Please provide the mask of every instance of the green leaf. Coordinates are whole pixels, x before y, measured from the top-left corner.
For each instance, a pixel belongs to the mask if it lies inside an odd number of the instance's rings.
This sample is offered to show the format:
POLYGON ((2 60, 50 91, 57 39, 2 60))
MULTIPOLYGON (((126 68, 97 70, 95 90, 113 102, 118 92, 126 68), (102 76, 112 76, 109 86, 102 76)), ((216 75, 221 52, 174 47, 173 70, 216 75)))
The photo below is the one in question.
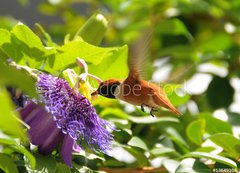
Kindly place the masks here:
POLYGON ((235 158, 239 158, 240 156, 240 140, 234 137, 233 135, 225 133, 217 133, 219 134, 215 134, 209 137, 210 140, 216 144, 221 147, 231 156, 235 158))
MULTIPOLYGON (((25 65, 27 60, 31 67, 34 67, 39 68, 41 64, 41 62, 44 58, 45 54, 48 51, 46 50, 38 36, 33 33, 27 26, 21 23, 19 23, 12 29, 11 34, 12 32, 11 38, 11 42, 14 46, 16 52, 12 52, 8 51, 8 47, 5 49, 8 54, 14 60, 19 63, 25 65), (15 53, 18 52, 17 54, 15 53)), ((8 45, 11 46, 13 45, 8 45)))
POLYGON ((231 125, 227 122, 223 121, 212 116, 211 114, 207 113, 202 113, 198 116, 201 118, 205 119, 206 127, 206 129, 205 129, 207 133, 211 134, 220 133, 228 133, 232 134, 232 129, 231 125))
POLYGON ((175 92, 179 89, 183 87, 182 85, 178 84, 173 84, 165 83, 161 82, 161 87, 165 92, 167 95, 170 95, 175 92))
POLYGON ((117 117, 123 119, 127 119, 131 121, 132 122, 139 124, 146 124, 163 123, 168 122, 179 123, 179 120, 177 118, 169 117, 160 117, 142 116, 132 116, 127 114, 122 110, 118 108, 106 108, 100 113, 101 117, 107 117, 111 116, 117 117))
POLYGON ((210 168, 201 162, 197 160, 193 159, 184 159, 186 160, 182 160, 181 164, 178 167, 175 172, 176 173, 190 173, 188 172, 195 173, 210 173, 212 172, 210 168))
POLYGON ((140 117, 132 116, 128 116, 128 119, 133 122, 139 124, 146 124, 161 123, 168 122, 179 123, 179 120, 177 118, 169 117, 158 117, 144 116, 140 117))
POLYGON ((53 42, 51 37, 44 29, 39 23, 36 23, 35 25, 40 31, 42 33, 46 40, 46 45, 49 46, 55 46, 55 43, 53 42))
POLYGON ((5 145, 17 152, 19 152, 26 156, 27 161, 29 162, 32 168, 35 168, 36 164, 36 162, 35 158, 28 150, 23 147, 18 143, 15 141, 11 139, 1 139, 0 137, 0 144, 5 145))
POLYGON ((45 49, 41 41, 37 35, 32 32, 32 30, 25 25, 21 23, 18 23, 13 29, 12 31, 11 31, 14 36, 27 45, 31 46, 30 47, 30 48, 34 48, 35 47, 41 50, 44 50, 45 49))
POLYGON ((94 63, 91 65, 89 65, 89 71, 93 74, 105 80, 111 78, 115 78, 119 79, 126 78, 128 73, 128 67, 127 63, 128 53, 128 47, 125 45, 121 47, 105 48, 104 49, 108 50, 106 54, 104 55, 102 60, 101 63, 98 64, 94 63))
POLYGON ((186 133, 189 139, 194 143, 198 145, 201 145, 202 141, 202 137, 204 133, 205 129, 205 120, 203 119, 198 119, 200 120, 196 120, 192 122, 187 126, 186 133))
POLYGON ((164 159, 163 162, 164 167, 165 167, 168 172, 175 172, 176 168, 178 167, 180 163, 178 161, 171 159, 164 159))
POLYGON ((22 71, 15 69, 12 67, 7 66, 3 65, 0 61, 0 84, 5 85, 16 87, 20 89, 21 89, 28 94, 33 97, 37 97, 37 94, 34 80, 29 75, 22 71))
POLYGON ((67 173, 71 173, 71 170, 66 164, 58 163, 57 162, 56 169, 55 173, 64 173, 62 172, 67 173))
POLYGON ((178 19, 174 18, 175 19, 170 19, 164 20, 160 23, 159 24, 156 29, 156 32, 158 32, 162 34, 181 35, 180 34, 184 35, 190 40, 194 39, 193 38, 190 33, 185 26, 183 22, 178 19))
POLYGON ((125 151, 126 150, 133 155, 136 159, 139 165, 139 166, 143 167, 141 166, 147 166, 149 165, 149 161, 148 159, 140 149, 136 147, 124 147, 125 151))
POLYGON ((169 99, 174 106, 178 106, 184 104, 189 100, 191 96, 188 94, 183 95, 185 96, 180 96, 175 92, 171 92, 173 93, 169 93, 168 96, 169 99))
POLYGON ((176 144, 183 153, 185 153, 189 152, 189 147, 188 145, 182 136, 181 136, 177 130, 172 127, 168 127, 164 129, 164 130, 166 134, 172 141, 176 143, 176 144))
POLYGON ((33 173, 37 171, 40 172, 49 172, 47 173, 55 172, 56 168, 56 161, 54 157, 50 155, 49 156, 45 156, 38 154, 34 154, 34 155, 36 159, 36 167, 32 168, 31 166, 27 169, 29 173, 33 173))
POLYGON ((207 146, 205 147, 200 147, 195 150, 195 151, 206 152, 211 152, 216 149, 215 147, 211 146, 207 146))
POLYGON ((231 46, 232 43, 231 38, 230 36, 224 33, 215 33, 212 35, 207 37, 207 39, 203 41, 201 45, 200 44, 200 49, 203 51, 217 51, 226 49, 231 46))
POLYGON ((12 136, 22 138, 20 139, 26 140, 26 136, 23 132, 23 129, 21 128, 19 123, 17 119, 17 113, 13 111, 14 109, 14 108, 8 95, 6 91, 0 88, 0 126, 1 131, 2 131, 7 134, 12 136))
POLYGON ((107 107, 100 113, 101 117, 104 117, 112 115, 116 118, 117 117, 123 119, 128 119, 128 114, 127 114, 122 110, 118 108, 113 108, 107 107))
POLYGON ((107 79, 111 77, 119 78, 126 77, 128 71, 127 62, 127 46, 118 47, 104 48, 97 47, 89 44, 83 41, 72 41, 58 48, 55 57, 49 57, 46 65, 45 70, 52 72, 62 70, 66 68, 67 66, 72 65, 76 66, 75 62, 77 57, 84 59, 89 65, 89 72, 101 78, 107 79))
POLYGON ((110 167, 121 167, 125 166, 125 163, 121 162, 117 160, 111 159, 106 160, 105 162, 103 162, 105 166, 110 167))
POLYGON ((164 155, 168 156, 173 155, 177 157, 178 157, 182 156, 175 150, 171 148, 165 147, 154 147, 150 152, 152 155, 157 156, 166 156, 164 155))
POLYGON ((2 170, 6 173, 18 173, 18 170, 12 159, 11 160, 8 156, 1 153, 0 154, 0 166, 1 170, 2 170))
POLYGON ((148 150, 148 148, 144 141, 141 139, 135 136, 133 136, 128 143, 128 145, 136 147, 138 147, 144 150, 148 150))
POLYGON ((2 48, 3 44, 10 43, 11 39, 11 35, 9 31, 4 29, 0 28, 0 39, 1 37, 0 41, 0 45, 2 48))
POLYGON ((11 35, 11 34, 8 30, 2 29, 0 27, 0 50, 2 50, 5 56, 3 57, 6 58, 10 57, 16 60, 15 56, 18 56, 18 61, 20 58, 20 54, 17 50, 17 47, 16 46, 12 44, 11 35))
POLYGON ((93 45, 94 45, 98 46, 101 42, 107 29, 108 23, 106 19, 103 15, 99 14, 95 14, 89 18, 76 34, 74 38, 75 39, 79 36, 85 41, 93 45))
POLYGON ((222 156, 212 154, 203 152, 191 152, 186 154, 182 157, 185 158, 190 157, 190 158, 192 157, 197 158, 201 158, 199 159, 204 158, 209 159, 214 161, 219 162, 234 168, 237 168, 237 164, 232 160, 222 156))
POLYGON ((234 90, 230 83, 229 79, 216 76, 215 75, 213 79, 210 83, 207 90, 207 98, 210 105, 215 109, 224 107, 225 108, 229 107, 232 102, 233 102, 234 90))

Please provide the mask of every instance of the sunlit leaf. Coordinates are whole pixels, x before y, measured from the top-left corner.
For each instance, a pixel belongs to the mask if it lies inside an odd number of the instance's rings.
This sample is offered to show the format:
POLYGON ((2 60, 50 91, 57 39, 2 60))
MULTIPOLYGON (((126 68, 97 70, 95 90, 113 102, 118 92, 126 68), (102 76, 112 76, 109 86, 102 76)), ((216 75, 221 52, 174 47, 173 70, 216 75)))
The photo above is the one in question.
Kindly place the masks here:
POLYGON ((183 173, 187 172, 196 173, 210 173, 212 172, 210 168, 201 162, 197 160, 193 159, 186 159, 182 161, 178 168, 177 168, 175 173, 183 173))
POLYGON ((165 167, 168 172, 175 172, 176 168, 178 167, 180 163, 176 160, 170 159, 164 159, 163 162, 164 167, 165 167))
POLYGON ((17 113, 13 111, 14 108, 8 95, 6 91, 0 88, 0 111, 1 109, 0 116, 0 129, 5 133, 14 137, 18 137, 24 140, 26 140, 26 136, 23 131, 23 130, 20 125, 20 124, 17 119, 18 117, 17 113))
POLYGON ((191 152, 186 154, 182 157, 185 158, 187 157, 192 158, 190 157, 199 158, 204 158, 212 160, 218 162, 222 163, 234 168, 237 168, 237 164, 232 160, 222 156, 212 154, 204 152, 191 152))
POLYGON ((11 39, 11 35, 9 31, 4 29, 1 29, 0 27, 0 39, 1 37, 0 42, 0 46, 4 46, 2 45, 5 44, 10 43, 11 39))
POLYGON ((180 157, 181 155, 175 150, 171 148, 165 147, 154 147, 150 152, 152 155, 157 156, 173 156, 180 157))
POLYGON ((195 150, 195 151, 206 152, 211 152, 216 149, 215 147, 211 146, 207 146, 205 147, 200 147, 195 150))
POLYGON ((27 61, 32 67, 40 67, 42 61, 45 55, 46 50, 38 36, 37 36, 32 32, 30 28, 29 28, 25 25, 21 23, 20 23, 14 27, 11 32, 12 42, 13 45, 18 48, 14 51, 16 52, 8 52, 11 58, 18 62, 21 60, 21 64, 25 65, 27 61), (14 54, 17 52, 18 52, 18 54, 14 54))
POLYGON ((106 108, 100 113, 101 117, 111 116, 116 118, 117 117, 123 119, 128 119, 128 114, 127 114, 122 110, 118 108, 106 108))
POLYGON ((127 77, 128 71, 127 59, 128 57, 128 48, 125 44, 124 46, 116 48, 106 48, 104 49, 109 49, 109 52, 106 52, 105 56, 102 57, 105 59, 102 59, 101 63, 98 64, 94 63, 93 64, 89 66, 89 71, 93 74, 97 75, 98 76, 104 80, 111 78, 115 78, 122 79, 127 77))
POLYGON ((143 149, 144 150, 148 150, 148 148, 144 141, 139 138, 135 136, 133 136, 128 143, 128 145, 138 147, 143 149))
POLYGON ((145 166, 149 165, 149 161, 148 159, 140 149, 135 147, 130 147, 132 148, 128 147, 124 147, 125 151, 126 150, 133 155, 136 159, 139 165, 139 166, 143 167, 141 166, 145 166), (139 159, 140 158, 142 159, 139 159))
POLYGON ((205 119, 206 127, 206 129, 205 129, 207 133, 211 134, 220 133, 224 133, 224 132, 232 134, 232 129, 231 125, 227 122, 223 121, 212 116, 211 114, 207 113, 202 113, 198 116, 201 116, 199 117, 205 119))
POLYGON ((127 73, 127 46, 107 48, 102 48, 91 45, 83 41, 75 41, 69 42, 61 47, 58 48, 56 53, 54 57, 48 58, 47 64, 44 70, 53 71, 64 70, 67 66, 72 65, 76 66, 75 62, 77 57, 84 59, 89 65, 89 70, 91 73, 104 79, 111 77, 124 77, 127 73))
POLYGON ((175 92, 171 92, 173 93, 169 93, 168 96, 169 99, 174 106, 178 106, 184 104, 190 99, 190 95, 188 94, 182 95, 184 96, 180 96, 175 92))
POLYGON ((221 147, 230 155, 235 158, 239 158, 240 156, 240 140, 233 136, 233 135, 225 133, 217 133, 219 134, 215 134, 209 137, 210 140, 216 144, 221 147))
POLYGON ((189 139, 196 144, 199 145, 202 143, 202 137, 204 133, 205 129, 205 120, 203 119, 200 119, 196 120, 192 122, 187 126, 186 133, 189 139))
POLYGON ((0 153, 0 169, 4 171, 6 173, 18 173, 18 170, 16 166, 11 158, 4 154, 0 153))

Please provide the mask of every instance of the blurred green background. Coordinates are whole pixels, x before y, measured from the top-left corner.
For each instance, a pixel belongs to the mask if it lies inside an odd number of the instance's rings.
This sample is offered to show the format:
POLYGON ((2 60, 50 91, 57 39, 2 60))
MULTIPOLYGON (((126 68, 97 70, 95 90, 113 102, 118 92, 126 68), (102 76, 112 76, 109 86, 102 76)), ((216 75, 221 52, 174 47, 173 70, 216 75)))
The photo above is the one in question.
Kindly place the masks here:
MULTIPOLYGON (((106 58, 101 52, 105 53, 106 49, 99 50, 94 48, 90 51, 99 51, 97 55, 92 54, 86 61, 90 64, 90 72, 105 80, 111 77, 125 78, 128 71, 126 63, 127 54, 125 45, 130 46, 137 42, 148 51, 139 50, 138 53, 145 57, 144 74, 145 79, 153 81, 163 86, 173 104, 184 114, 177 118, 169 112, 160 109, 156 118, 152 118, 148 113, 143 113, 139 108, 120 101, 99 98, 94 104, 100 116, 114 123, 120 131, 114 132, 115 143, 112 157, 99 154, 74 155, 75 167, 71 170, 54 157, 44 157, 35 155, 37 160, 38 170, 43 169, 54 172, 61 172, 61 169, 66 169, 65 172, 80 172, 96 170, 104 170, 108 172, 120 171, 151 172, 210 172, 222 168, 238 168, 240 163, 240 78, 240 0, 229 1, 225 0, 135 0, 103 0, 99 1, 91 0, 48 0, 36 1, 21 0, 17 1, 5 1, 0 8, 0 27, 18 35, 12 28, 20 21, 30 27, 42 41, 44 46, 53 47, 64 45, 60 50, 67 53, 58 57, 69 56, 73 57, 82 53, 81 47, 66 44, 93 14, 102 13, 108 21, 107 30, 99 47, 115 47, 119 53, 110 55, 106 58), (101 55, 103 59, 99 66, 95 62, 101 55), (149 31, 147 38, 140 40, 144 35, 145 31, 149 31), (176 92, 172 90, 178 88, 176 92)), ((20 153, 26 155, 26 151, 15 150, 11 152, 11 148, 6 147, 0 156, 1 166, 5 157, 10 158, 17 167, 19 172, 31 172, 30 168, 25 168, 26 161, 22 162, 20 153)), ((58 65, 51 65, 51 64, 43 69, 56 75, 67 67, 58 65)), ((2 111, 6 108, 3 103, 8 97, 0 96, 2 111)), ((30 61, 30 67, 39 68, 39 63, 30 61)), ((4 57, 3 52, 10 50, 2 45, 0 56, 4 57)), ((68 65, 74 64, 74 59, 69 59, 68 65)), ((86 47, 86 52, 81 54, 88 54, 90 48, 86 47)), ((4 130, 4 125, 0 123, 0 128, 4 130)), ((4 39, 3 35, 0 39, 1 44, 4 39)), ((0 141, 5 146, 9 146, 5 143, 0 141)), ((5 116, 1 111, 0 116, 5 116)), ((4 79, 0 83, 4 85, 4 79)))

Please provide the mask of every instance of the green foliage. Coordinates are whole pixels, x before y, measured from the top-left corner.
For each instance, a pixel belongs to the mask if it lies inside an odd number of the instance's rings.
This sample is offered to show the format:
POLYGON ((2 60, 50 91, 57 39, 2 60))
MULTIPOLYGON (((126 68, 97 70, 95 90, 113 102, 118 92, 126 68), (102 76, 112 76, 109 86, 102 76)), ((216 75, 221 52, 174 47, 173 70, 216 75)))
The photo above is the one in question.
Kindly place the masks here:
POLYGON ((128 141, 128 145, 138 147, 143 149, 144 150, 148 150, 148 149, 145 143, 144 144, 144 140, 143 142, 140 138, 133 136, 129 142, 128 141))
POLYGON ((36 166, 32 167, 27 165, 27 168, 28 172, 33 173, 37 171, 42 172, 55 172, 57 168, 55 167, 57 167, 55 159, 53 156, 43 156, 39 154, 34 154, 34 156, 36 159, 36 166))
MULTIPOLYGON (((6 172, 52 172, 59 173, 82 172, 102 170, 106 167, 114 172, 116 168, 120 170, 138 171, 147 167, 153 168, 153 172, 158 172, 159 167, 163 168, 165 172, 194 172, 198 173, 211 172, 213 168, 238 168, 240 156, 240 141, 239 137, 240 117, 239 111, 232 109, 239 102, 235 102, 239 92, 235 81, 239 81, 239 64, 240 3, 236 0, 230 2, 224 1, 181 1, 153 0, 137 2, 132 0, 128 1, 112 1, 106 0, 85 2, 69 0, 60 0, 56 2, 51 1, 39 3, 38 10, 41 15, 59 16, 64 22, 60 24, 56 22, 47 25, 41 21, 31 28, 24 24, 8 17, 0 16, 0 144, 3 148, 0 154, 0 168, 6 172), (148 30, 148 39, 140 39, 142 46, 136 51, 144 53, 145 60, 142 65, 147 67, 145 71, 147 80, 151 80, 154 70, 158 78, 162 74, 156 73, 169 67, 170 71, 165 73, 162 81, 155 81, 162 84, 167 82, 167 88, 163 85, 170 100, 182 113, 181 117, 176 117, 168 111, 159 109, 156 117, 151 117, 148 110, 144 113, 137 107, 128 105, 118 101, 100 97, 92 103, 101 117, 115 124, 117 131, 113 132, 115 141, 113 145, 114 152, 109 156, 102 153, 94 153, 88 150, 73 154, 73 168, 67 167, 62 161, 58 150, 47 156, 42 156, 30 143, 26 136, 27 126, 19 119, 16 108, 11 100, 13 96, 7 93, 6 87, 16 88, 24 93, 29 99, 38 98, 35 88, 36 75, 42 71, 57 76, 62 76, 62 72, 69 68, 79 74, 83 71, 75 63, 77 57, 84 59, 88 63, 89 72, 104 80, 112 78, 124 79, 128 73, 128 55, 135 51, 130 49, 144 34, 148 30), (204 80, 198 78, 196 88, 188 88, 188 81, 196 74, 203 74, 213 78, 203 91, 204 80), (80 14, 76 10, 78 5, 87 5, 86 15, 80 14), (201 90, 201 92, 192 93, 190 89, 201 90)), ((97 87, 95 82, 88 80, 92 86, 97 87)), ((22 5, 32 1, 21 0, 22 5)))
POLYGON ((36 161, 34 156, 24 147, 20 145, 18 144, 20 143, 18 143, 12 139, 7 139, 1 138, 0 140, 0 144, 4 146, 6 146, 13 151, 15 151, 23 154, 26 159, 26 163, 32 167, 34 169, 36 165, 36 161))
POLYGON ((61 163, 57 163, 56 169, 55 173, 62 173, 62 172, 66 173, 70 173, 71 172, 70 168, 66 166, 66 165, 61 163))
POLYGON ((227 122, 220 120, 214 117, 211 114, 205 113, 201 114, 200 113, 200 117, 204 119, 205 119, 206 125, 206 132, 210 134, 222 133, 225 132, 231 134, 232 134, 232 129, 231 125, 227 122))
POLYGON ((198 119, 200 120, 196 120, 190 123, 187 128, 186 131, 188 138, 194 143, 198 145, 201 145, 202 141, 203 133, 204 135, 205 125, 205 120, 203 119, 198 119))
POLYGON ((7 173, 18 173, 17 167, 16 166, 11 158, 10 158, 6 155, 0 153, 0 168, 7 173))
POLYGON ((213 160, 227 165, 233 168, 237 168, 237 164, 233 161, 232 160, 225 157, 224 157, 217 155, 211 154, 204 152, 191 152, 187 154, 182 157, 188 157, 201 158, 205 158, 213 160))
POLYGON ((212 171, 205 165, 201 162, 197 160, 193 159, 186 159, 188 160, 183 160, 182 162, 176 170, 175 173, 185 173, 189 172, 194 173, 211 173, 212 171))
POLYGON ((89 18, 89 19, 80 29, 76 34, 75 37, 76 40, 78 35, 79 36, 85 41, 91 44, 96 45, 96 46, 100 44, 102 40, 107 29, 108 23, 107 19, 102 15, 100 14, 96 14, 89 18))
POLYGON ((1 103, 0 107, 1 111, 0 118, 0 127, 3 132, 14 137, 18 137, 24 140, 26 140, 26 136, 21 128, 21 127, 18 121, 18 118, 15 112, 12 111, 14 107, 13 106, 10 99, 9 100, 8 94, 4 89, 0 88, 0 103, 1 103), (8 125, 11 124, 11 126, 8 125))
POLYGON ((230 134, 226 133, 220 133, 213 135, 209 137, 209 139, 219 146, 223 148, 231 157, 235 158, 239 158, 240 154, 240 140, 236 138, 230 134))
POLYGON ((33 78, 26 74, 26 70, 25 69, 17 70, 16 69, 12 67, 12 68, 2 64, 1 62, 0 64, 0 84, 5 85, 11 86, 14 87, 18 87, 22 89, 25 92, 30 95, 34 97, 37 97, 37 95, 35 87, 35 83, 33 78))

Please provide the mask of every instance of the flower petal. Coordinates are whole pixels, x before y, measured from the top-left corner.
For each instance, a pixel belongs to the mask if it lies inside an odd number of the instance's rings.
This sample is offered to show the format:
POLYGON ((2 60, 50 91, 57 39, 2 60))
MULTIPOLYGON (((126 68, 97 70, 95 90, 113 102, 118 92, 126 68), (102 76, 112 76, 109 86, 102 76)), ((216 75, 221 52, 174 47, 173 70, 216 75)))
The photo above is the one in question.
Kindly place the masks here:
POLYGON ((56 127, 56 123, 53 120, 51 114, 48 113, 45 109, 45 108, 34 103, 31 103, 25 107, 20 113, 24 118, 23 120, 31 127, 28 131, 29 136, 32 144, 40 146, 39 147, 39 152, 46 155, 51 153, 63 140, 64 135, 61 131, 61 130, 56 127))
POLYGON ((51 153, 52 151, 60 145, 58 144, 61 144, 64 138, 64 134, 58 129, 55 129, 55 131, 51 133, 52 135, 48 137, 44 143, 39 145, 39 152, 44 155, 52 154, 51 153))
POLYGON ((72 166, 71 162, 72 158, 72 153, 74 141, 70 136, 66 135, 65 135, 61 149, 61 156, 63 160, 67 165, 71 167, 72 166))
POLYGON ((20 114, 24 122, 25 120, 26 122, 26 118, 29 117, 30 112, 34 111, 32 110, 38 107, 38 105, 34 103, 31 102, 31 103, 27 105, 22 109, 20 110, 20 114))

